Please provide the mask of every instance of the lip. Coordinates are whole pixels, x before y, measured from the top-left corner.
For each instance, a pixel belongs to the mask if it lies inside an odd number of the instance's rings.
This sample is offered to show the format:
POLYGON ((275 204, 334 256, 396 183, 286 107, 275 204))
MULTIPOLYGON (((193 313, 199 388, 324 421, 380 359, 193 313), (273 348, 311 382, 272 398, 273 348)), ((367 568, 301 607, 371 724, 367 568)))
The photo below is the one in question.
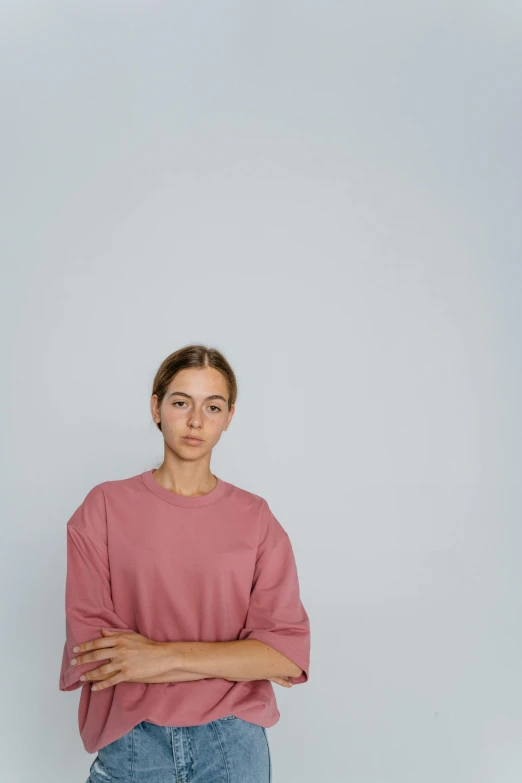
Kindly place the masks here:
POLYGON ((183 440, 188 443, 192 445, 196 445, 202 442, 204 440, 198 437, 184 436, 183 435, 183 440))

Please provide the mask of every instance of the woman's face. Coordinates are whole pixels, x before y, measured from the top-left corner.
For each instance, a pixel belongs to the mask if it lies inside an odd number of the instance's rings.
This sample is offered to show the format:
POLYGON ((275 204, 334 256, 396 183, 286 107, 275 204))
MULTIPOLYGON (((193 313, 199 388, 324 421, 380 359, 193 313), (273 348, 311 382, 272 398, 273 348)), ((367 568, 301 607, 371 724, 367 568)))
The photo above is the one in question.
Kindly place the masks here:
POLYGON ((219 440, 223 431, 227 429, 234 412, 234 406, 229 412, 228 405, 229 392, 224 376, 214 368, 189 368, 179 371, 171 380, 159 410, 157 404, 157 395, 153 395, 151 401, 153 419, 158 424, 161 420, 162 431, 166 444, 176 453, 185 459, 198 458, 210 451, 219 440), (188 441, 186 436, 193 436, 202 439, 195 442, 188 441))

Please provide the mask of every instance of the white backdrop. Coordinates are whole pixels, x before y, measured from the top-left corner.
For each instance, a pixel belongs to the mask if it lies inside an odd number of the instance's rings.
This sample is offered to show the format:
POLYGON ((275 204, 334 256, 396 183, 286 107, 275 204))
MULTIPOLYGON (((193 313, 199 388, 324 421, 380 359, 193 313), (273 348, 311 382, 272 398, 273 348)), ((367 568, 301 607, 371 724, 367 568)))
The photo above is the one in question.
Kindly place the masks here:
POLYGON ((14 783, 83 783, 94 757, 85 753, 76 726, 79 692, 59 693, 58 678, 64 639, 65 524, 88 490, 100 481, 128 477, 160 463, 163 441, 149 414, 153 374, 166 354, 192 341, 222 349, 239 376, 237 415, 213 453, 212 470, 224 479, 265 497, 292 539, 312 632, 310 679, 303 687, 275 687, 282 719, 269 730, 275 783, 519 783, 522 778, 521 471, 521 134, 522 10, 519 2, 289 2, 20 2, 0 5, 2 200, 2 351, 3 687, 1 777, 14 783))

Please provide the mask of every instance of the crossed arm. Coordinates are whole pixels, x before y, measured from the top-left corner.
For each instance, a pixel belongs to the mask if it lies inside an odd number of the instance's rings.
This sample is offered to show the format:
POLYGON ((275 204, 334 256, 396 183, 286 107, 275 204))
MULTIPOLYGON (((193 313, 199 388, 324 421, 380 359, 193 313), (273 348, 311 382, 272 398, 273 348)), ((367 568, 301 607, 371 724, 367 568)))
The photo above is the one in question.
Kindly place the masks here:
POLYGON ((169 642, 165 644, 174 646, 173 661, 177 659, 178 663, 165 673, 141 680, 143 682, 173 682, 219 677, 233 681, 245 681, 263 679, 297 677, 302 674, 302 669, 285 656, 263 642, 253 639, 221 642, 169 642))
POLYGON ((105 547, 94 539, 86 529, 104 521, 104 501, 96 487, 73 516, 67 526, 66 631, 66 637, 60 674, 60 690, 72 690, 91 680, 98 680, 92 687, 98 689, 126 681, 152 683, 189 681, 210 678, 220 678, 234 682, 257 680, 270 680, 286 686, 307 681, 309 660, 309 620, 300 600, 296 563, 288 536, 281 537, 259 556, 252 582, 248 608, 238 639, 220 642, 180 641, 172 642, 156 641, 140 634, 126 624, 117 613, 113 604, 108 556, 105 547))
POLYGON ((78 645, 74 649, 75 658, 70 661, 71 666, 79 666, 99 661, 111 661, 83 673, 83 682, 96 681, 95 691, 125 681, 152 683, 188 681, 216 677, 236 682, 263 679, 270 679, 281 684, 291 685, 289 678, 300 676, 304 671, 291 660, 264 642, 254 639, 250 639, 221 642, 157 642, 139 634, 103 629, 101 637, 78 645))

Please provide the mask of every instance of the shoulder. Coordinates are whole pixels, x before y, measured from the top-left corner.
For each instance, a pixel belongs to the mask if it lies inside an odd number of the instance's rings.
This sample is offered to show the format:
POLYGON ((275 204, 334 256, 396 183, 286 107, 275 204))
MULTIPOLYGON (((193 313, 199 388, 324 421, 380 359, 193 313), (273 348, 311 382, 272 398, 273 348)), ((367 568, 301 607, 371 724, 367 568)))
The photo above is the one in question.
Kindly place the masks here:
POLYGON ((105 498, 103 490, 103 484, 98 484, 91 488, 87 493, 68 521, 67 526, 69 532, 80 533, 86 535, 95 541, 99 541, 105 539, 106 521, 106 511, 105 498))
POLYGON ((250 490, 238 486, 238 485, 219 479, 225 486, 226 490, 223 498, 230 504, 234 506, 239 511, 246 513, 259 514, 266 502, 264 498, 250 490))
POLYGON ((258 525, 258 544, 263 547, 267 546, 271 548, 277 545, 283 540, 288 540, 288 533, 275 515, 269 503, 266 498, 254 492, 229 484, 229 498, 239 507, 242 512, 254 514, 258 525))
POLYGON ((274 514, 270 505, 265 497, 253 491, 228 482, 224 482, 227 488, 225 495, 226 501, 233 507, 234 513, 238 513, 246 518, 250 517, 258 526, 258 545, 274 546, 282 540, 288 538, 287 532, 274 514))
POLYGON ((110 504, 124 498, 132 502, 136 492, 141 488, 140 474, 128 478, 102 481, 93 486, 87 493, 68 521, 66 526, 84 533, 96 540, 102 540, 106 539, 107 517, 107 509, 110 504))

